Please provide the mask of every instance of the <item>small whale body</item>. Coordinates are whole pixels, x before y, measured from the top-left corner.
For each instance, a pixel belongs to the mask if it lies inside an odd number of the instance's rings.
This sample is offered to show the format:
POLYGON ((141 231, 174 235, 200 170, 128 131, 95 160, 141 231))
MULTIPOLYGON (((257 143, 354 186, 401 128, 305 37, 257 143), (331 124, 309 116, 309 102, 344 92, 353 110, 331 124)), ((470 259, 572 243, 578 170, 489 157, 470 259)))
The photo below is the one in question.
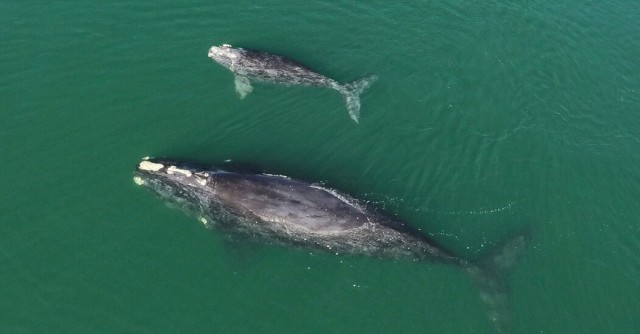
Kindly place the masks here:
POLYGON ((137 166, 134 173, 135 183, 149 189, 166 201, 181 208, 199 219, 206 227, 230 236, 247 236, 258 241, 306 249, 312 249, 334 253, 441 263, 455 266, 470 274, 479 289, 491 320, 500 333, 510 333, 507 274, 514 265, 521 251, 525 248, 526 235, 518 235, 481 259, 472 261, 457 256, 440 245, 430 237, 396 219, 363 204, 346 194, 315 184, 278 175, 236 172, 166 159, 144 158, 137 166))
POLYGON ((219 46, 213 46, 209 49, 208 56, 235 74, 235 87, 241 99, 252 91, 251 80, 289 85, 297 85, 327 87, 334 89, 341 93, 344 98, 347 109, 351 118, 357 123, 360 115, 360 100, 359 95, 378 79, 374 75, 351 83, 341 84, 332 79, 317 73, 294 61, 285 57, 259 51, 233 47, 227 44, 219 46))

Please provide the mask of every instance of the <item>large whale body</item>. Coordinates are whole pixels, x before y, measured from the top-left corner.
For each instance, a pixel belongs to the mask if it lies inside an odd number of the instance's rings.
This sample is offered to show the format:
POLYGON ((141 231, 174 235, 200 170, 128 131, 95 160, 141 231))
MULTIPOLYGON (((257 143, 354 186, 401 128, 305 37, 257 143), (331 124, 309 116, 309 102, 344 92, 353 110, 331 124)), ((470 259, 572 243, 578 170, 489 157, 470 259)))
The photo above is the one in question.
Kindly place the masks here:
POLYGON ((288 85, 298 85, 328 87, 337 90, 344 97, 346 106, 350 116, 357 123, 359 119, 360 109, 360 100, 359 95, 376 80, 377 76, 371 76, 351 83, 341 84, 332 79, 317 73, 290 59, 280 56, 264 52, 233 47, 227 44, 219 46, 213 46, 209 49, 208 56, 234 73, 236 90, 242 99, 252 91, 251 80, 276 83, 288 85))
POLYGON ((506 274, 514 264, 519 253, 524 248, 525 236, 517 236, 495 251, 478 261, 470 261, 452 254, 426 235, 396 220, 363 205, 350 196, 322 186, 278 175, 234 172, 170 160, 145 158, 138 165, 134 173, 134 183, 148 188, 165 200, 184 209, 196 217, 209 228, 231 235, 249 236, 260 241, 337 253, 443 263, 456 266, 469 273, 479 288, 491 319, 500 333, 509 333, 509 324, 506 274))

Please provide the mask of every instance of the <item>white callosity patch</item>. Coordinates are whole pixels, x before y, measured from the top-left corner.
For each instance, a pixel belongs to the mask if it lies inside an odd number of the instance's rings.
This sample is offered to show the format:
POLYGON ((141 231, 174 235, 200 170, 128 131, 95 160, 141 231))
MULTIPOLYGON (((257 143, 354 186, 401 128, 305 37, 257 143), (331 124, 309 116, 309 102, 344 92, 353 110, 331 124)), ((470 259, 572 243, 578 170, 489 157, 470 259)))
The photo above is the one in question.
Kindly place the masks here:
POLYGON ((138 185, 144 185, 145 183, 143 179, 138 176, 134 176, 133 181, 138 185))
POLYGON ((200 185, 204 186, 207 184, 207 180, 209 176, 209 174, 205 172, 196 172, 194 175, 196 180, 200 185))
POLYGON ((207 180, 199 177, 196 177, 196 183, 197 181, 200 185, 205 186, 207 184, 207 180))
POLYGON ((188 177, 191 177, 192 175, 191 171, 183 169, 178 168, 175 166, 171 166, 167 168, 167 173, 171 175, 177 173, 179 173, 188 177))
POLYGON ((214 60, 219 62, 219 61, 225 59, 223 58, 233 59, 237 59, 238 57, 238 53, 237 55, 238 50, 233 49, 232 47, 227 45, 220 46, 222 47, 213 46, 209 49, 208 53, 208 57, 212 58, 214 60))
POLYGON ((157 171, 163 168, 165 166, 159 163, 154 163, 146 160, 141 162, 140 163, 138 167, 140 170, 151 171, 157 171))

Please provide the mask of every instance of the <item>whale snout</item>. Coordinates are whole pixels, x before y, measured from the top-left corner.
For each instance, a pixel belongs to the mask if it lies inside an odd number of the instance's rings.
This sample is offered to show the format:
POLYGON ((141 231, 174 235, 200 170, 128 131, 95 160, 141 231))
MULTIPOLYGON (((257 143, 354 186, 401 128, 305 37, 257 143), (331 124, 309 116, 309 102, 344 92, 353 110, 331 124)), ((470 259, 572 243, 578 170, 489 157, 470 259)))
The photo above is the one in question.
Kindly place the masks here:
POLYGON ((137 164, 136 172, 143 173, 159 175, 173 175, 175 174, 190 177, 196 172, 200 171, 199 169, 183 164, 179 164, 174 161, 154 158, 145 158, 137 164))
POLYGON ((212 46, 209 50, 208 52, 208 56, 209 58, 213 58, 217 53, 218 49, 216 46, 212 46))
POLYGON ((171 186, 180 186, 185 187, 204 186, 207 184, 210 175, 207 170, 200 166, 183 163, 178 163, 174 161, 154 158, 145 158, 139 162, 135 169, 134 182, 139 185, 143 185, 152 180, 158 181, 171 186))
POLYGON ((238 50, 233 48, 229 44, 224 44, 221 46, 211 46, 208 52, 208 57, 221 64, 227 66, 231 62, 238 58, 238 50))

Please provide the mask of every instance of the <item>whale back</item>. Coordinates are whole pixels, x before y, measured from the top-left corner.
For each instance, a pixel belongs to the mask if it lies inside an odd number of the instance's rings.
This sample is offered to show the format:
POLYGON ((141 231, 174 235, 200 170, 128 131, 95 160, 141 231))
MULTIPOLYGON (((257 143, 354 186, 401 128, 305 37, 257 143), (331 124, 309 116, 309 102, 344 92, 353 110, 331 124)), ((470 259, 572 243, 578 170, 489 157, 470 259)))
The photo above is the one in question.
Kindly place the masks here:
POLYGON ((326 188, 280 176, 261 174, 252 175, 231 173, 221 173, 214 176, 215 181, 213 185, 215 196, 228 207, 247 212, 266 222, 282 224, 294 228, 302 228, 314 232, 339 232, 361 227, 367 220, 366 212, 353 199, 326 188))

